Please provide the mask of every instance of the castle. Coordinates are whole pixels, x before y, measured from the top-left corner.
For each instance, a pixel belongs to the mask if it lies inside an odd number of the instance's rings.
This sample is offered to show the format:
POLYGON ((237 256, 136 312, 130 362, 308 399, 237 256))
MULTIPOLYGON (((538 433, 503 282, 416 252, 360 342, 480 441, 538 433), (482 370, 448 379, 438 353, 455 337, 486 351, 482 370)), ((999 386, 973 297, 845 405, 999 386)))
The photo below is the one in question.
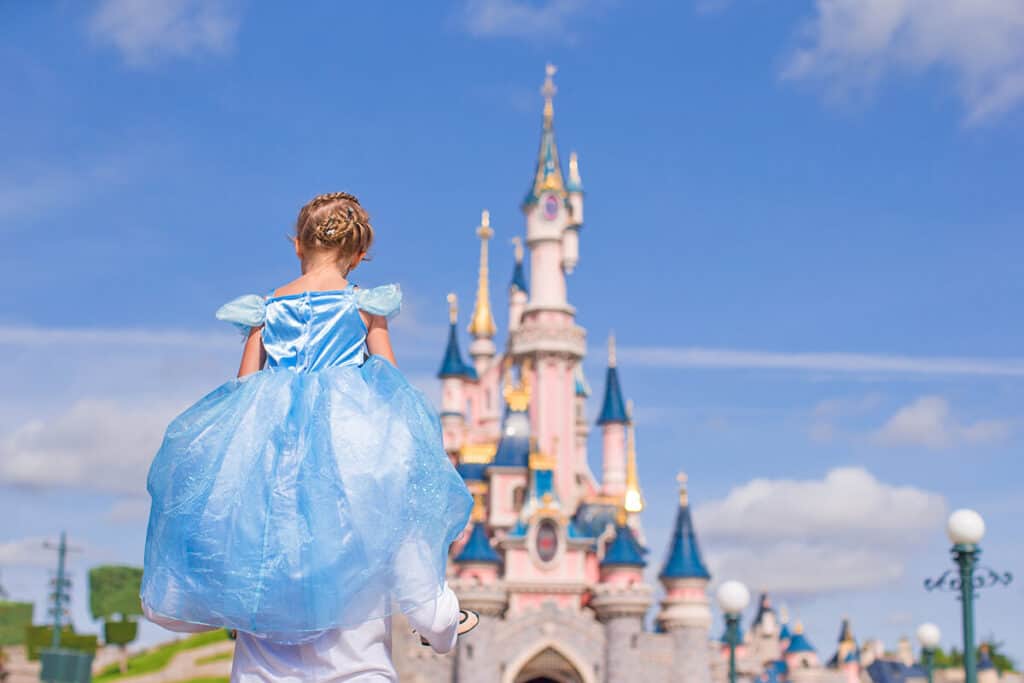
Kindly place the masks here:
MULTIPOLYGON (((455 656, 436 656, 400 625, 393 629, 393 653, 402 681, 469 683, 720 683, 728 678, 728 646, 711 636, 712 620, 707 589, 711 577, 701 555, 688 500, 685 475, 681 475, 674 530, 658 576, 663 592, 655 606, 655 590, 642 575, 650 557, 640 518, 646 504, 639 483, 633 421, 616 366, 614 337, 609 339, 607 366, 597 425, 601 432, 601 479, 596 479, 588 464, 586 404, 591 392, 582 370, 587 340, 567 295, 567 278, 577 266, 584 215, 584 190, 575 153, 570 156, 567 174, 563 174, 554 133, 554 68, 549 65, 543 88, 543 125, 535 172, 522 206, 526 221, 525 245, 529 252, 529 278, 524 267, 523 241, 517 238, 507 303, 507 337, 500 353, 495 341, 497 327, 491 301, 488 246, 493 233, 486 210, 477 231, 480 242, 479 278, 469 328, 468 363, 460 348, 456 297, 449 294, 450 331, 438 376, 442 382, 441 419, 445 447, 476 500, 469 527, 450 552, 449 580, 464 607, 480 612, 481 622, 472 635, 459 643, 455 656), (653 606, 653 630, 645 625, 653 606)), ((737 650, 738 673, 745 682, 852 683, 869 680, 865 668, 874 655, 857 647, 845 623, 832 661, 823 663, 797 623, 789 627, 763 595, 755 618, 737 650)))

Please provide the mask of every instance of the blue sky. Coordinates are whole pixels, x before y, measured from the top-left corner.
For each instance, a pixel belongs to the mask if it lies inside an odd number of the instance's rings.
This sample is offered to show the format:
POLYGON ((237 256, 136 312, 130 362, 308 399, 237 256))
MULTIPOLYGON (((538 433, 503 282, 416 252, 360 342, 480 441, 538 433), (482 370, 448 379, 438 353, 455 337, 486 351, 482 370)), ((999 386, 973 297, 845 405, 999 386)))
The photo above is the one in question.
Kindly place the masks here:
MULTIPOLYGON (((145 523, 144 474, 168 418, 235 370, 238 338, 211 318, 216 306, 240 293, 265 291, 293 277, 297 267, 284 238, 301 203, 316 193, 346 188, 362 197, 379 232, 374 261, 359 269, 362 284, 401 281, 409 303, 394 327, 400 362, 414 381, 431 392, 444 343, 446 291, 473 296, 479 210, 489 208, 496 233, 492 288, 500 292, 511 271, 511 238, 524 230, 518 204, 531 179, 540 123, 539 87, 547 60, 559 65, 555 124, 563 157, 575 148, 588 194, 580 264, 568 287, 591 341, 586 374, 601 391, 604 336, 616 330, 624 389, 637 403, 639 459, 648 505, 644 523, 658 562, 673 520, 675 471, 688 471, 699 534, 713 574, 771 589, 799 615, 822 654, 831 655, 841 615, 850 615, 858 638, 881 637, 891 645, 925 619, 940 623, 946 644, 956 642, 958 605, 951 596, 925 594, 920 581, 950 567, 942 528, 949 509, 974 506, 989 520, 983 562, 1021 572, 1024 548, 1019 532, 1024 358, 1020 161, 1024 132, 1024 9, 994 0, 870 3, 849 0, 656 2, 475 0, 374 9, 371 3, 308 3, 301 14, 256 2, 157 0, 141 11, 129 0, 7 4, 1 7, 0 213, 6 293, 0 312, 0 581, 14 596, 41 599, 50 558, 38 545, 64 528, 83 549, 74 559, 76 625, 86 631, 84 568, 106 561, 140 562, 145 523)), ((1014 628, 1024 607, 1024 583, 984 593, 978 605, 980 635, 994 634, 1023 659, 1024 642, 1014 628)), ((166 637, 147 627, 144 640, 166 637)))

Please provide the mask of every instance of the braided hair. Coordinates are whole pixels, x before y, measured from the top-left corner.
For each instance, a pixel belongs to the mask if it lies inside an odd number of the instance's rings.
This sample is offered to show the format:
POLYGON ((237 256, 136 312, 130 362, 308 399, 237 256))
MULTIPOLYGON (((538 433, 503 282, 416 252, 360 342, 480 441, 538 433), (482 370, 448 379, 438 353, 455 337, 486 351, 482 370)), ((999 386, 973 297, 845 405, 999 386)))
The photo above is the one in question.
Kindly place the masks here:
POLYGON ((348 259, 369 250, 372 244, 374 235, 368 214, 354 195, 344 192, 335 192, 316 196, 300 209, 295 230, 295 239, 304 247, 315 250, 331 250, 337 252, 339 260, 348 259))

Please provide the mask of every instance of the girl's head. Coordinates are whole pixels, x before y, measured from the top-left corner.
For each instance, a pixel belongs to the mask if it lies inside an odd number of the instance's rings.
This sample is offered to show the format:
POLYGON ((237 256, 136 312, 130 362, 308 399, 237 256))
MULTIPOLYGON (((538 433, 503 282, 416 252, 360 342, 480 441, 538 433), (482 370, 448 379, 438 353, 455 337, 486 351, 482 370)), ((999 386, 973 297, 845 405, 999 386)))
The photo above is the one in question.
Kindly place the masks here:
POLYGON ((373 241, 374 233, 367 214, 355 196, 343 191, 316 196, 301 209, 297 220, 294 239, 297 257, 304 260, 314 255, 330 255, 339 263, 346 274, 363 260, 373 241))

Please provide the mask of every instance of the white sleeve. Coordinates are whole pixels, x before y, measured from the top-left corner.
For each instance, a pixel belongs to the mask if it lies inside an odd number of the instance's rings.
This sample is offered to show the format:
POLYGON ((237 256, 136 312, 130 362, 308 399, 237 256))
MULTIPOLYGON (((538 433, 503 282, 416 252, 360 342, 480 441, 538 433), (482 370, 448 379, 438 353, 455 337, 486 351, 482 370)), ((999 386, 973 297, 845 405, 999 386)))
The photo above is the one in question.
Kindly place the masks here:
POLYGON ((459 619, 459 601, 446 582, 442 592, 437 599, 417 606, 406 612, 406 616, 413 628, 430 643, 435 652, 442 654, 451 651, 456 644, 459 619))

